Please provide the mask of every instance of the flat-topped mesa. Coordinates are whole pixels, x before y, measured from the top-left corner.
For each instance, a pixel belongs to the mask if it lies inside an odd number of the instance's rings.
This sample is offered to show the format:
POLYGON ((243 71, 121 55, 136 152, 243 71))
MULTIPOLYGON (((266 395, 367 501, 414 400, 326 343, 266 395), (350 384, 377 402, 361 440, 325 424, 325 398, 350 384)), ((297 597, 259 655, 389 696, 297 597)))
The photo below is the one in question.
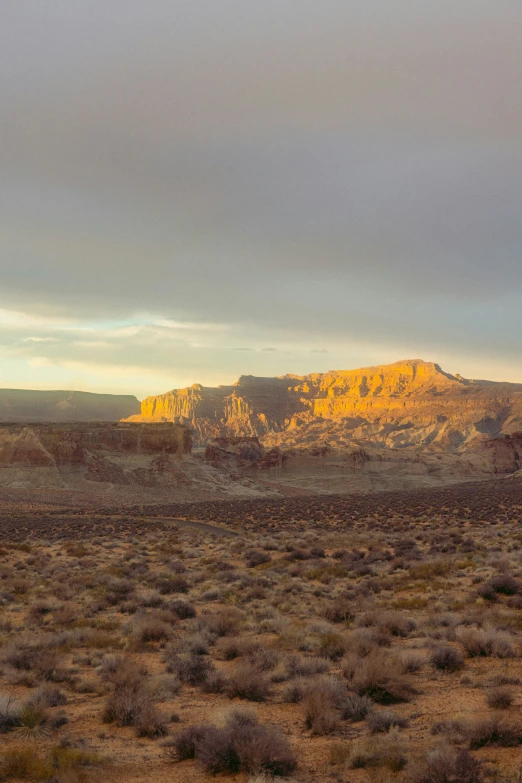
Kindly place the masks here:
POLYGON ((140 404, 136 397, 129 395, 117 395, 72 391, 50 391, 15 389, 0 389, 0 422, 23 423, 56 422, 87 422, 116 421, 139 413, 140 404))
POLYGON ((475 438, 493 437, 522 428, 522 385, 469 380, 446 373, 435 363, 418 360, 407 360, 388 365, 270 378, 242 375, 234 385, 211 388, 199 384, 143 400, 140 416, 133 416, 130 420, 143 422, 178 421, 188 424, 194 431, 195 444, 204 445, 211 439, 222 437, 259 437, 266 446, 297 446, 326 441, 340 446, 352 441, 364 441, 369 445, 393 447, 439 445, 446 448, 457 448, 475 438))

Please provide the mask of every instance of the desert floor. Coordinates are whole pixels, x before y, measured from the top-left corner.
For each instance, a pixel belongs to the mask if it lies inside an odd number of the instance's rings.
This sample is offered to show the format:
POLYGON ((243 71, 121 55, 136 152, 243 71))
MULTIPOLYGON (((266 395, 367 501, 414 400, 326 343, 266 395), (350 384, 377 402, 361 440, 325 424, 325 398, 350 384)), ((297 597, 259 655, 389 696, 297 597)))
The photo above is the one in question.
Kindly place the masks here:
POLYGON ((522 761, 522 485, 514 479, 448 488, 345 497, 331 496, 88 509, 6 493, 0 507, 0 780, 190 783, 212 780, 259 781, 279 777, 296 782, 390 780, 430 783, 519 780, 522 761))

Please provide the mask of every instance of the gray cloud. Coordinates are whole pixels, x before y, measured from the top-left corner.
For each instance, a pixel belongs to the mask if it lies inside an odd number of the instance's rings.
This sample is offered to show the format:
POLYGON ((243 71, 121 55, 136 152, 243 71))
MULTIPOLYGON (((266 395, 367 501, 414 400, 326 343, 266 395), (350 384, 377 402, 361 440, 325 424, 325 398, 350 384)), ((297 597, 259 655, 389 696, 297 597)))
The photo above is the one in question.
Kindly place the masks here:
MULTIPOLYGON (((228 327, 219 336, 224 368, 236 369, 229 356, 241 341, 260 335, 278 348, 271 359, 275 372, 291 351, 319 351, 311 343, 379 346, 425 354, 508 358, 517 355, 521 322, 522 175, 520 5, 502 0, 407 1, 357 0, 267 0, 260 4, 245 0, 166 0, 36 4, 6 1, 0 12, 0 99, 2 106, 0 212, 0 307, 55 318, 79 318, 85 324, 109 318, 140 323, 144 330, 127 338, 111 332, 110 347, 97 344, 96 355, 121 364, 167 365, 174 345, 187 356, 191 346, 186 334, 179 339, 146 325, 162 318, 228 327)), ((25 342, 5 339, 4 348, 23 358, 33 350, 57 363, 75 354, 88 357, 86 339, 40 331, 25 342)), ((261 345, 247 352, 259 361, 261 345)))

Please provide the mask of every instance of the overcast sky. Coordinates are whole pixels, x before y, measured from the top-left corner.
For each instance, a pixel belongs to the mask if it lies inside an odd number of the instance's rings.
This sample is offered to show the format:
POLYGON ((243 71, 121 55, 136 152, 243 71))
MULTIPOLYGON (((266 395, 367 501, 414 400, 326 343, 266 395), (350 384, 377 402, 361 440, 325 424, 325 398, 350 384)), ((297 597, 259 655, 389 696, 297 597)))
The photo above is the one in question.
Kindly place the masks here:
POLYGON ((133 392, 141 397, 198 381, 209 385, 232 382, 241 374, 272 375, 354 367, 421 357, 468 376, 522 381, 522 2, 513 0, 146 0, 1 0, 0 15, 0 386, 133 392))

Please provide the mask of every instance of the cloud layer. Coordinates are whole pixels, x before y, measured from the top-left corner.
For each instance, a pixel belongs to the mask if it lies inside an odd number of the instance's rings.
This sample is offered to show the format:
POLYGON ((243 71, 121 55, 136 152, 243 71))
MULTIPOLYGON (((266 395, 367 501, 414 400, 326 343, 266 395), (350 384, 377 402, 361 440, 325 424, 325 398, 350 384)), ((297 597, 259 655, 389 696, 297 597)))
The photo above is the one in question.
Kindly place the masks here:
POLYGON ((522 175, 520 5, 506 0, 398 1, 226 0, 166 0, 36 4, 7 1, 0 12, 0 77, 2 178, 0 188, 0 309, 0 349, 5 385, 79 384, 145 393, 191 381, 231 381, 240 371, 268 374, 392 360, 412 354, 449 362, 454 371, 522 380, 518 346, 521 323, 522 175))

